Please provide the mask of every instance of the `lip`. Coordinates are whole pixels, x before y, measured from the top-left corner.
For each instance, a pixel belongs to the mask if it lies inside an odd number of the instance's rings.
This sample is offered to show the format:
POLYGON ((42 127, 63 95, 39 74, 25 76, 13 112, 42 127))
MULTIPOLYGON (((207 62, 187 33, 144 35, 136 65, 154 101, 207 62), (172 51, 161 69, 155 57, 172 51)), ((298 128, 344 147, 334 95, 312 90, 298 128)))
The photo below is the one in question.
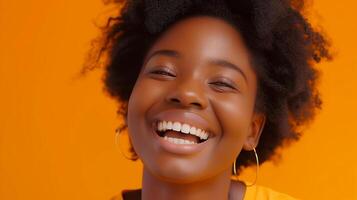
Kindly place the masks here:
POLYGON ((152 131, 153 135, 159 146, 161 148, 165 151, 171 153, 181 155, 189 155, 196 154, 200 152, 207 146, 208 146, 212 138, 210 138, 207 140, 201 143, 193 144, 178 144, 172 143, 159 136, 156 132, 156 129, 154 124, 152 127, 152 131))

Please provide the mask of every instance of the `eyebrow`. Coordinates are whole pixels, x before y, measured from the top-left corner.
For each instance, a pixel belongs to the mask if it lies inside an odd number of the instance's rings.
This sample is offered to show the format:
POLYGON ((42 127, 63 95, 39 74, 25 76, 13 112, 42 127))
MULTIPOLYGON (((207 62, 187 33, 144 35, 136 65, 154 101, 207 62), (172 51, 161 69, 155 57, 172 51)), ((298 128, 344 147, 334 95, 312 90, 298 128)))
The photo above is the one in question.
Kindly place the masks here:
MULTIPOLYGON (((218 66, 229 68, 234 70, 241 74, 247 83, 247 77, 241 68, 234 64, 226 60, 222 59, 212 59, 208 62, 211 64, 218 66)), ((151 58, 155 56, 160 55, 177 58, 181 56, 180 53, 174 50, 164 49, 160 50, 158 50, 152 53, 147 57, 146 62, 150 60, 151 58)))
POLYGON ((241 68, 240 68, 236 65, 225 60, 221 59, 213 59, 209 61, 211 64, 219 66, 228 68, 232 69, 236 71, 242 75, 246 82, 248 82, 247 77, 244 72, 243 72, 241 68))
POLYGON ((181 56, 180 55, 179 52, 173 50, 165 49, 161 49, 163 50, 158 50, 148 55, 146 59, 145 58, 145 63, 149 61, 152 57, 159 55, 167 56, 169 57, 173 57, 177 58, 181 56))

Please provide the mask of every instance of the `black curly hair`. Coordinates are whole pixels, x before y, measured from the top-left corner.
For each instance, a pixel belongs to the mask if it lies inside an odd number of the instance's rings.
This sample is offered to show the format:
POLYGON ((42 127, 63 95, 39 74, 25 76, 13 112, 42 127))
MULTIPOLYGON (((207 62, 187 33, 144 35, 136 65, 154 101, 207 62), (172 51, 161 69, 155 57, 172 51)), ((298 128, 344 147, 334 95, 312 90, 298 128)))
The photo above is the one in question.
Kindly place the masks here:
MULTIPOLYGON (((164 0, 115 0, 114 2, 121 6, 117 17, 108 19, 108 24, 103 29, 103 34, 94 41, 94 47, 90 52, 88 60, 94 61, 94 67, 98 66, 99 61, 104 58, 105 73, 103 79, 107 93, 120 102, 118 114, 125 118, 127 111, 127 103, 143 63, 144 56, 163 32, 176 22, 185 18, 200 15, 218 17, 229 23, 241 33, 252 55, 254 69, 258 78, 258 89, 255 110, 266 114, 266 122, 257 149, 260 163, 273 158, 274 155, 278 155, 277 149, 293 141, 298 140, 301 134, 301 127, 312 120, 317 109, 321 109, 321 101, 316 86, 319 74, 314 65, 322 60, 328 60, 333 59, 329 50, 330 45, 326 38, 321 32, 314 29, 303 15, 304 1, 300 0, 164 0)), ((255 163, 254 157, 248 152, 242 151, 236 161, 238 170, 255 163)), ((83 67, 83 73, 94 68, 91 62, 83 67)), ((125 123, 123 129, 127 128, 125 123)))

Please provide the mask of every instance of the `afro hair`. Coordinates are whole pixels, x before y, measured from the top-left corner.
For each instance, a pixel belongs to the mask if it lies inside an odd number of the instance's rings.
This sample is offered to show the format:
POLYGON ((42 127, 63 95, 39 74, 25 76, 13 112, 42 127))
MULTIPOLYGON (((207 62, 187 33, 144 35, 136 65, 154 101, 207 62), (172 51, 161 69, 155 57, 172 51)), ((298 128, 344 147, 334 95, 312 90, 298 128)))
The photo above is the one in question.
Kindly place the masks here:
MULTIPOLYGON (((330 60, 332 57, 329 51, 330 44, 322 33, 314 29, 302 13, 304 8, 304 1, 280 0, 189 0, 119 0, 112 2, 121 5, 117 17, 109 18, 108 23, 102 30, 102 35, 94 41, 94 46, 87 61, 94 61, 94 67, 98 66, 99 60, 105 59, 104 65, 105 73, 103 79, 105 89, 111 97, 121 103, 118 111, 119 115, 125 117, 127 113, 127 104, 147 52, 164 31, 179 20, 196 15, 206 15, 220 18, 228 22, 241 33, 253 57, 253 66, 258 78, 258 89, 255 110, 266 114, 266 122, 257 149, 260 163, 272 159, 274 155, 279 155, 277 149, 293 141, 298 140, 301 134, 301 127, 312 120, 317 110, 321 108, 321 102, 316 85, 319 74, 314 66, 322 60, 330 60)), ((254 157, 248 152, 242 151, 236 161, 239 170, 255 163, 254 157)), ((83 69, 83 73, 93 68, 93 62, 88 62, 83 69)), ((123 130, 127 128, 124 123, 123 130)))

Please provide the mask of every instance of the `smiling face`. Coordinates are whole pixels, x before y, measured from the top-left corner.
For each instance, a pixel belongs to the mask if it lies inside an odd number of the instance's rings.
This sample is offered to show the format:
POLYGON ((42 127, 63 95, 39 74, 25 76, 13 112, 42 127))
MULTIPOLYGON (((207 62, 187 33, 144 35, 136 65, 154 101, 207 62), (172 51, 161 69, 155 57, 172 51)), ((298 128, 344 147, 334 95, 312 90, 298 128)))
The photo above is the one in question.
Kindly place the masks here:
POLYGON ((213 17, 200 16, 185 19, 173 25, 158 39, 146 55, 143 66, 129 100, 127 122, 132 143, 135 150, 148 170, 157 177, 166 180, 177 182, 192 182, 215 176, 226 170, 230 170, 233 162, 242 149, 250 150, 255 147, 259 139, 261 126, 264 122, 264 115, 254 113, 254 108, 257 85, 256 77, 250 62, 250 55, 238 31, 230 25, 224 21, 213 17))

